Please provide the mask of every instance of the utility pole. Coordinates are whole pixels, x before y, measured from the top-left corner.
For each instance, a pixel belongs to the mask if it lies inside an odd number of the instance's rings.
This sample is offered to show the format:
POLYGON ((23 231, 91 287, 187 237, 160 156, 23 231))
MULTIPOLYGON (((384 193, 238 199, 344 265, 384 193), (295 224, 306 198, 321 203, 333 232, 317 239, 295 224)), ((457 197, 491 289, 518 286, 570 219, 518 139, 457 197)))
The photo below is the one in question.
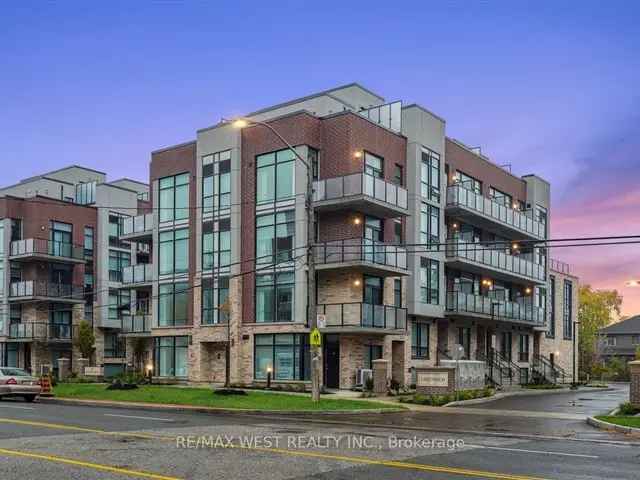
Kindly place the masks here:
MULTIPOLYGON (((307 170, 307 182, 305 200, 305 209, 307 217, 307 306, 309 328, 312 331, 317 328, 316 295, 316 276, 314 252, 315 234, 315 214, 313 206, 313 168, 297 151, 273 126, 266 122, 242 118, 238 118, 231 123, 236 128, 243 128, 254 125, 259 125, 267 128, 288 148, 307 170)), ((312 400, 317 403, 320 399, 322 354, 320 346, 314 345, 311 352, 311 368, 312 400)))

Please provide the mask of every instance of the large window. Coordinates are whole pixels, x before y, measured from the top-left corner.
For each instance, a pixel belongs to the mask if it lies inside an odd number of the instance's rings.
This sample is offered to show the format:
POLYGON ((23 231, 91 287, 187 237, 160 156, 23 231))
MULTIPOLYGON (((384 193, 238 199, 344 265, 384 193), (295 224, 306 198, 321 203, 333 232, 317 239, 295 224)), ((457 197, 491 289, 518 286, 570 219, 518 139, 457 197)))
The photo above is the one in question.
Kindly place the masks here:
POLYGON ((421 171, 421 197, 438 202, 440 201, 440 155, 428 149, 423 148, 422 152, 421 171))
POLYGON ((256 157, 257 178, 256 195, 256 199, 257 203, 263 203, 289 199, 293 197, 294 193, 295 154, 288 149, 287 149, 260 155, 256 157))
POLYGON ((95 201, 96 186, 97 182, 92 182, 75 184, 75 202, 79 204, 85 205, 94 203, 95 201))
POLYGON ((383 158, 372 154, 368 152, 364 152, 364 165, 365 173, 378 178, 384 178, 384 162, 383 158))
POLYGON ((482 194, 482 182, 458 170, 457 169, 454 179, 457 179, 457 183, 458 183, 464 188, 472 191, 478 194, 482 194))
POLYGON ((412 326, 412 357, 414 358, 429 359, 429 324, 422 322, 414 322, 412 326))
POLYGON ((159 337, 155 338, 155 371, 157 376, 164 377, 187 377, 188 371, 188 348, 189 340, 187 336, 180 336, 178 337, 159 337))
POLYGON ((203 245, 202 270, 208 270, 218 267, 227 267, 230 265, 231 251, 231 242, 230 219, 224 219, 217 222, 206 222, 203 226, 203 245))
POLYGON ((50 221, 49 241, 50 240, 48 251, 52 256, 63 256, 68 257, 72 256, 72 247, 73 225, 71 224, 55 221, 50 221))
POLYGON ((489 187, 489 196, 496 202, 505 206, 509 208, 513 208, 513 200, 512 196, 493 187, 489 187))
POLYGON ((272 370, 272 378, 276 380, 287 380, 302 381, 310 379, 310 349, 308 341, 308 334, 259 334, 254 336, 254 379, 266 380, 268 368, 272 370))
POLYGON ((131 263, 131 254, 128 252, 124 252, 122 251, 109 249, 109 281, 116 282, 122 282, 122 272, 123 268, 129 266, 131 263))
POLYGON ((202 324, 208 325, 228 322, 228 313, 219 307, 226 305, 229 294, 229 277, 222 277, 218 279, 218 288, 215 287, 212 281, 206 281, 202 291, 202 324))
POLYGON ((262 215, 256 218, 256 263, 261 264, 280 263, 288 261, 294 257, 293 252, 295 228, 295 210, 272 214, 262 215))
POLYGON ((422 257, 420 259, 420 301, 423 303, 437 305, 439 302, 439 261, 422 257))
POLYGON ((525 334, 521 334, 519 337, 519 362, 525 363, 529 361, 529 335, 525 334))
POLYGON ((94 228, 89 226, 85 226, 84 229, 84 255, 87 260, 93 258, 94 244, 94 228))
POLYGON ((394 279, 393 283, 394 287, 394 306, 398 307, 402 307, 402 280, 400 279, 394 279))
POLYGON ((189 265, 189 229, 183 229, 160 232, 159 237, 159 275, 187 273, 189 265))
POLYGON ((290 322, 294 321, 293 317, 295 272, 282 272, 280 273, 256 275, 256 322, 260 323, 283 322, 290 322))
POLYGON ((159 179, 159 218, 160 222, 175 221, 189 218, 189 173, 184 173, 178 175, 166 177, 159 179))
POLYGON ((420 243, 432 248, 438 248, 440 219, 440 208, 428 204, 424 202, 421 203, 420 226, 420 243))
POLYGON ((113 247, 120 248, 130 248, 130 243, 126 241, 120 241, 120 235, 122 235, 123 229, 123 224, 124 220, 127 216, 110 212, 109 215, 109 245, 113 247))
POLYGON ((188 311, 189 287, 187 281, 178 283, 160 284, 158 296, 158 326, 162 327, 173 326, 179 326, 186 325, 188 321, 188 311))
POLYGON ((209 155, 203 157, 203 196, 202 201, 203 209, 203 213, 207 213, 217 209, 226 208, 230 206, 231 200, 231 195, 230 191, 231 185, 231 150, 224 151, 209 155))
POLYGON ((108 316, 109 320, 117 321, 121 316, 121 314, 127 314, 131 308, 131 295, 130 290, 122 290, 110 289, 108 296, 108 316))
POLYGON ((572 339, 573 330, 572 317, 572 308, 573 304, 572 300, 573 292, 573 286, 571 282, 567 280, 564 280, 563 293, 563 335, 564 339, 572 339))

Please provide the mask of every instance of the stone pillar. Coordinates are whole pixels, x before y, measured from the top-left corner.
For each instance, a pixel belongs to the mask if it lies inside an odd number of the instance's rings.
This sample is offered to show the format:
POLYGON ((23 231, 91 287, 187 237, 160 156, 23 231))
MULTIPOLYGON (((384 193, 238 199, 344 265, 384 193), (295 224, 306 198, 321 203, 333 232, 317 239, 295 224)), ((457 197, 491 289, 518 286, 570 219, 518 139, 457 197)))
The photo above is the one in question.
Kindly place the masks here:
POLYGON ((58 361, 58 379, 62 381, 69 377, 70 371, 70 360, 67 358, 59 358, 58 361))
POLYGON ((634 406, 640 408, 640 359, 635 361, 629 362, 630 375, 631 379, 630 388, 630 403, 634 406))
POLYGON ((77 370, 78 375, 82 377, 83 376, 85 375, 85 369, 89 364, 89 359, 83 358, 79 358, 75 361, 75 365, 74 365, 77 370))
POLYGON ((385 359, 378 359, 372 361, 373 367, 373 384, 374 382, 373 392, 376 394, 387 394, 388 377, 388 373, 389 361, 385 359))

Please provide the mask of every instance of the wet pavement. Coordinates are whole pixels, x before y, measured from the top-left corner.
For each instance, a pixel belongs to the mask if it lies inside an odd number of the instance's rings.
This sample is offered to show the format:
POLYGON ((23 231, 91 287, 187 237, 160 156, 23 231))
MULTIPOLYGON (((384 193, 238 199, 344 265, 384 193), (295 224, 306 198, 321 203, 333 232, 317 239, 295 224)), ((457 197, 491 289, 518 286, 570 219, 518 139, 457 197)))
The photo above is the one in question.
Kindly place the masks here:
POLYGON ((558 393, 554 392, 547 395, 515 396, 499 399, 491 402, 475 405, 467 405, 463 408, 473 408, 497 410, 512 410, 536 412, 562 413, 589 416, 606 414, 617 407, 621 403, 629 400, 629 383, 620 383, 618 384, 610 384, 607 390, 583 388, 577 391, 572 391, 564 393, 558 393))

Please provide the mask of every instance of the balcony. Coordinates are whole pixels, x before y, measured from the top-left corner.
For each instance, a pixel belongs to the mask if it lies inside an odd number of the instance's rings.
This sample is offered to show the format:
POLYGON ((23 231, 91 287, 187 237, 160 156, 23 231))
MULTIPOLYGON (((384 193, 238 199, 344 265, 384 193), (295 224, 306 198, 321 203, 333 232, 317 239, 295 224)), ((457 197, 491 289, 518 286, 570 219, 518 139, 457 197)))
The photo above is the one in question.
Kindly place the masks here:
POLYGON ((63 284, 37 280, 26 280, 28 281, 14 282, 10 284, 9 297, 9 301, 22 302, 20 301, 40 300, 58 303, 84 303, 84 288, 80 285, 63 284))
POLYGON ((493 320, 513 322, 528 325, 534 327, 544 327, 545 323, 545 312, 544 308, 527 305, 523 303, 517 302, 500 301, 490 297, 459 292, 448 292, 446 299, 446 314, 449 316, 458 316, 482 318, 493 320))
POLYGON ((148 263, 146 264, 140 264, 127 266, 122 269, 122 288, 147 288, 152 286, 153 278, 153 264, 148 263))
POLYGON ((319 211, 332 211, 344 209, 357 210, 382 218, 392 218, 408 215, 407 190, 397 185, 363 173, 357 173, 349 175, 325 179, 314 182, 314 206, 319 211))
POLYGON ((85 263, 84 248, 73 244, 36 238, 17 240, 10 242, 10 260, 15 261, 29 261, 33 260, 46 261, 54 261, 58 263, 65 263, 78 264, 85 263))
POLYGON ((316 267, 317 271, 347 268, 355 269, 367 273, 383 276, 401 276, 408 275, 406 249, 395 245, 391 245, 362 238, 354 238, 350 239, 340 240, 319 243, 314 247, 316 267))
POLYGON ((104 351, 104 359, 117 359, 121 360, 126 359, 126 342, 124 338, 118 338, 116 342, 105 344, 104 351))
POLYGON ((338 332, 365 332, 370 333, 393 334, 403 333, 406 329, 406 309, 389 305, 376 305, 364 303, 343 303, 339 304, 325 304, 317 305, 317 313, 326 315, 326 328, 322 330, 327 333, 338 332))
POLYGON ((493 231, 509 238, 546 239, 545 224, 534 220, 525 213, 507 207, 484 196, 466 188, 461 185, 452 185, 447 188, 447 201, 446 206, 447 214, 457 216, 464 219, 473 224, 493 231))
POLYGON ((150 314, 142 314, 138 315, 122 315, 122 322, 120 334, 124 336, 129 336, 133 337, 138 336, 150 336, 151 332, 151 324, 152 318, 150 314))
POLYGON ((153 214, 145 214, 124 218, 122 224, 122 231, 120 236, 120 240, 129 241, 151 241, 154 223, 154 219, 153 214))
POLYGON ((52 343, 71 343, 77 332, 77 325, 59 324, 52 324, 40 322, 34 323, 12 323, 9 327, 9 340, 19 342, 46 341, 52 343))
POLYGON ((546 283, 546 274, 544 266, 521 257, 507 254, 502 251, 494 250, 481 244, 469 243, 448 239, 446 250, 447 265, 459 269, 482 275, 489 271, 492 277, 511 282, 546 283))

